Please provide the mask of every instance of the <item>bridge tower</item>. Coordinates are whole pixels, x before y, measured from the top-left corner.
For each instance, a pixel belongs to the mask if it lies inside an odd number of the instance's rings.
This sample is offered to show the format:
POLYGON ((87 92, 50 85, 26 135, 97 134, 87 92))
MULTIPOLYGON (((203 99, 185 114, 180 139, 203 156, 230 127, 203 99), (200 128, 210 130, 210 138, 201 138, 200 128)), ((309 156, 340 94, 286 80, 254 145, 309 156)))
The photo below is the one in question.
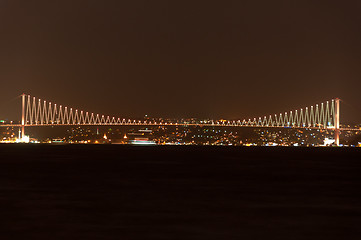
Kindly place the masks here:
POLYGON ((22 115, 21 130, 21 134, 22 140, 24 139, 25 135, 25 95, 23 92, 22 97, 22 115))
POLYGON ((338 98, 336 98, 335 103, 335 123, 334 121, 335 129, 335 142, 336 146, 339 146, 340 144, 340 99, 338 98))

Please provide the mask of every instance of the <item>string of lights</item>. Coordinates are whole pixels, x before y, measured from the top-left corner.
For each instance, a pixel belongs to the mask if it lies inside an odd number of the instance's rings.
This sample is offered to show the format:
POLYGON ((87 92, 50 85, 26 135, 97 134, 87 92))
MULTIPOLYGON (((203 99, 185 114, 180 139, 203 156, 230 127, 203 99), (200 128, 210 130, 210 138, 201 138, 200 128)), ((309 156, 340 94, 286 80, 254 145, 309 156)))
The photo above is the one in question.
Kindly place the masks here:
POLYGON ((305 128, 334 128, 336 121, 336 111, 335 100, 329 101, 313 106, 298 110, 267 116, 252 119, 236 120, 229 121, 225 120, 204 120, 195 122, 183 121, 161 120, 140 120, 119 118, 87 112, 82 110, 75 109, 45 101, 26 94, 23 112, 25 112, 25 125, 29 126, 40 125, 193 125, 216 126, 233 126, 256 127, 282 127, 305 128))

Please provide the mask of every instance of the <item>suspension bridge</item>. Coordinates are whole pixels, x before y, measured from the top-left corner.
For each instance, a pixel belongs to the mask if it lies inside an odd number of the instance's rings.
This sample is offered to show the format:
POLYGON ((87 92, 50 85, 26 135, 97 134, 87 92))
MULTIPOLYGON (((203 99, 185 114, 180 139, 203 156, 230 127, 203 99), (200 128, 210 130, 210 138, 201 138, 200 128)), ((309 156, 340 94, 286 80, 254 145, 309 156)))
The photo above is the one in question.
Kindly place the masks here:
POLYGON ((54 126, 103 126, 107 125, 120 126, 193 126, 216 127, 245 127, 268 128, 297 128, 320 129, 326 129, 333 130, 335 134, 335 144, 339 146, 339 141, 340 131, 349 130, 361 130, 359 129, 340 128, 340 99, 335 99, 312 106, 273 115, 258 117, 252 119, 234 120, 199 120, 195 121, 175 120, 143 120, 119 118, 76 109, 46 101, 27 94, 21 94, 22 101, 21 108, 22 118, 20 124, 2 124, 1 126, 5 126, 20 127, 23 139, 25 136, 25 127, 54 126))

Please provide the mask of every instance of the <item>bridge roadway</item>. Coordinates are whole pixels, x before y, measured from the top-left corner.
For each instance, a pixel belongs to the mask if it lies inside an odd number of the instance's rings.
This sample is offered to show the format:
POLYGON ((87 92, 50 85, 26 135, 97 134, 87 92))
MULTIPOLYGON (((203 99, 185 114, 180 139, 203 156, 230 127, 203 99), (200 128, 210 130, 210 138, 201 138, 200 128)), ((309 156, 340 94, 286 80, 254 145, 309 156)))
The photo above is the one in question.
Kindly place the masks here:
MULTIPOLYGON (((335 130, 335 128, 312 127, 296 126, 272 126, 250 125, 243 125, 225 124, 215 123, 211 124, 191 123, 120 123, 122 124, 116 123, 103 123, 101 124, 28 124, 23 126, 28 127, 43 127, 66 126, 146 126, 188 126, 211 127, 236 127, 259 128, 269 128, 292 129, 302 129, 323 130, 335 130)), ((22 124, 0 124, 0 127, 22 127, 22 124)), ((339 128, 340 131, 360 131, 361 133, 361 128, 339 128)))

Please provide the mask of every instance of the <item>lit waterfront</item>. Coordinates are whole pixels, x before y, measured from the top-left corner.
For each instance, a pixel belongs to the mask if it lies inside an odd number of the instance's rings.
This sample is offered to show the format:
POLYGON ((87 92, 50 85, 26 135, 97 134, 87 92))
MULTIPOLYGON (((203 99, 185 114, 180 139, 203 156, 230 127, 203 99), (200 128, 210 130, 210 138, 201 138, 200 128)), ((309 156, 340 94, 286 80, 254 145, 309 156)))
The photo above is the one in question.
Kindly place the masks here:
MULTIPOLYGON (((0 127, 0 138, 2 143, 25 143, 72 144, 124 144, 147 145, 209 145, 232 146, 307 146, 311 147, 324 146, 332 146, 334 142, 332 130, 320 129, 267 128, 218 127, 184 126, 152 126, 148 127, 134 126, 78 126, 70 127, 42 127, 44 128, 30 127, 26 128, 29 135, 25 135, 25 139, 22 139, 20 127, 0 127)), ((341 135, 341 146, 355 147, 360 146, 361 138, 361 131, 343 131, 341 135)), ((361 126, 344 126, 349 128, 351 127, 358 128, 361 126)))

